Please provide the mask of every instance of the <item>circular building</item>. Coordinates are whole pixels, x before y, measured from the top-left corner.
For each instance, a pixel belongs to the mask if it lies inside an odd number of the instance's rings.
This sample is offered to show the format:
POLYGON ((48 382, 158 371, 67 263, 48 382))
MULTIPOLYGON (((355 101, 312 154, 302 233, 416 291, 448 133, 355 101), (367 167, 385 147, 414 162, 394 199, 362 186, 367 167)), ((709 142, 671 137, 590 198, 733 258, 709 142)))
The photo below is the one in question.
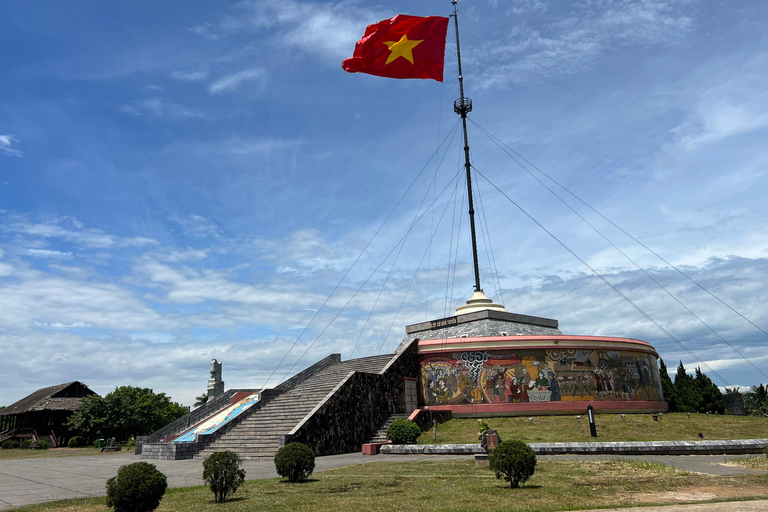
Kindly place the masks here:
POLYGON ((402 348, 417 339, 420 369, 418 382, 419 406, 436 411, 449 411, 455 416, 498 416, 576 414, 584 413, 591 404, 597 412, 634 413, 666 411, 668 406, 663 397, 655 348, 643 341, 627 338, 564 335, 559 329, 557 320, 510 313, 502 305, 494 303, 479 291, 464 305, 457 308, 455 316, 407 326, 402 348))

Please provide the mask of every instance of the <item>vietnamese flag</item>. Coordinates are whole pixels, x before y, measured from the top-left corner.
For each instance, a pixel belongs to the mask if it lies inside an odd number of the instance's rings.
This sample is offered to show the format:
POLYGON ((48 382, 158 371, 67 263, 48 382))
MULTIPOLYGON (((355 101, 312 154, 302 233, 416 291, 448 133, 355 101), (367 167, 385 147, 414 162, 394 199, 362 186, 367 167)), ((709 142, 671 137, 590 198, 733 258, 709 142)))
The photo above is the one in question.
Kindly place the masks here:
POLYGON ((436 16, 420 17, 405 15, 399 15, 368 26, 362 39, 356 43, 353 57, 344 60, 342 64, 343 69, 352 73, 360 72, 384 77, 404 79, 432 79, 442 82, 448 18, 436 16))

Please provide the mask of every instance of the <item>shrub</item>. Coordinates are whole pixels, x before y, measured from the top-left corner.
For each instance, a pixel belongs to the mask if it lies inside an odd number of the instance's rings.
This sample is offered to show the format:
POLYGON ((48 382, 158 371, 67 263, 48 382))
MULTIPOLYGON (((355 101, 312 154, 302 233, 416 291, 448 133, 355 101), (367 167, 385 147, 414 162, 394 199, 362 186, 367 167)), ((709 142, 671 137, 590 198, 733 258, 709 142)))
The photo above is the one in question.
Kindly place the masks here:
POLYGON ((80 436, 73 436, 68 442, 67 446, 70 448, 75 448, 82 447, 86 445, 86 440, 84 437, 80 436))
POLYGON ((391 425, 387 429, 387 438, 396 444, 414 444, 421 434, 421 430, 416 423, 407 419, 401 418, 393 421, 391 425))
POLYGON ((116 476, 109 479, 106 484, 107 492, 107 506, 113 507, 116 512, 151 512, 158 507, 167 487, 167 480, 165 475, 152 464, 145 462, 138 462, 120 467, 116 476))
POLYGON ((525 443, 521 441, 515 440, 513 441, 505 441, 499 444, 489 455, 489 468, 495 472, 497 478, 501 478, 503 474, 505 480, 510 482, 510 488, 518 488, 520 483, 524 483, 528 478, 534 474, 536 463, 537 463, 535 454, 531 448, 525 443))
POLYGON ((29 449, 31 446, 33 441, 30 439, 25 439, 21 444, 21 448, 24 449, 29 449))
POLYGON ((768 447, 767 445, 764 449, 764 453, 768 459, 768 447))
POLYGON ((38 443, 38 449, 48 449, 49 447, 49 446, 48 442, 44 440, 40 440, 38 443))
POLYGON ((6 440, 0 445, 0 449, 18 449, 20 445, 17 441, 13 440, 6 440))
POLYGON ((240 467, 241 460, 237 454, 231 451, 225 451, 223 452, 215 452, 203 461, 203 478, 210 486, 211 490, 214 494, 214 501, 220 503, 225 502, 229 495, 235 493, 239 486, 243 483, 246 471, 240 467))
POLYGON ((274 458, 275 467, 278 474, 283 477, 287 478, 290 482, 297 482, 306 480, 308 476, 312 474, 315 466, 315 454, 312 449, 302 443, 294 442, 286 445, 278 451, 274 458))

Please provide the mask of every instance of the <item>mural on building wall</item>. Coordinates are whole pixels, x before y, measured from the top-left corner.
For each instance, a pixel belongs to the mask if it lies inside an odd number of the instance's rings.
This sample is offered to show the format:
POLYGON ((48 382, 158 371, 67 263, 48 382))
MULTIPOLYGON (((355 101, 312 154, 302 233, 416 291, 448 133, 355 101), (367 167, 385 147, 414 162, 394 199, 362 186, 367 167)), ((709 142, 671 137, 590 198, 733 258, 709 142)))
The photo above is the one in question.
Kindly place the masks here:
POLYGON ((445 405, 605 400, 610 401, 659 401, 662 394, 656 358, 652 355, 629 351, 573 349, 548 349, 540 350, 457 352, 422 357, 420 386, 423 403, 427 405, 445 405))

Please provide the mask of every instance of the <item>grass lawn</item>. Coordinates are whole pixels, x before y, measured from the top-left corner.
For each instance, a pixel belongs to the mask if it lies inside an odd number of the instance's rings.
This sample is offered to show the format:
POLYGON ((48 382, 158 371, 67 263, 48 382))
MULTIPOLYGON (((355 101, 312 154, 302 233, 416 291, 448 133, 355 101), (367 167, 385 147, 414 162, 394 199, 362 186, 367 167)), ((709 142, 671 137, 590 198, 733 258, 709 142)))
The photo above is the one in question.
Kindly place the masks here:
MULTIPOLYGON (((43 450, 21 449, 14 449, 0 450, 0 460, 10 459, 33 458, 61 457, 94 455, 107 456, 117 453, 124 453, 127 448, 123 447, 123 451, 119 452, 99 452, 99 449, 95 447, 83 447, 81 448, 59 448, 43 450)), ((130 448, 131 454, 134 448, 130 448)))
POLYGON ((755 456, 743 457, 739 457, 728 461, 725 465, 765 471, 768 471, 768 457, 765 455, 753 455, 755 456))
MULTIPOLYGON (((685 413, 664 413, 660 421, 654 422, 651 414, 627 414, 624 420, 617 414, 604 414, 596 415, 597 438, 590 438, 589 425, 586 412, 579 423, 576 416, 536 416, 531 423, 527 417, 497 417, 484 420, 493 428, 498 431, 502 439, 517 439, 527 442, 647 441, 678 440, 698 440, 698 433, 702 433, 705 439, 735 439, 768 438, 768 418, 720 415, 692 414, 689 420, 685 413)), ((478 421, 473 418, 455 418, 438 426, 436 443, 478 443, 478 421)), ((424 444, 432 444, 432 430, 422 434, 418 442, 424 444)))
MULTIPOLYGON (((534 476, 521 489, 509 489, 506 482, 496 479, 489 469, 475 469, 473 460, 394 462, 371 463, 326 471, 313 475, 312 481, 301 484, 288 484, 277 479, 248 481, 235 495, 231 502, 215 506, 215 510, 228 511, 263 510, 278 511, 303 510, 337 512, 344 510, 386 511, 410 509, 421 511, 468 510, 512 511, 533 510, 552 511, 667 503, 764 498, 768 492, 768 475, 751 475, 735 477, 716 477, 682 472, 661 464, 632 461, 540 461, 534 476)), ((169 490, 157 511, 209 511, 214 508, 212 492, 204 486, 169 490)), ((27 512, 108 512, 103 497, 81 500, 70 500, 26 507, 16 510, 27 512)))

